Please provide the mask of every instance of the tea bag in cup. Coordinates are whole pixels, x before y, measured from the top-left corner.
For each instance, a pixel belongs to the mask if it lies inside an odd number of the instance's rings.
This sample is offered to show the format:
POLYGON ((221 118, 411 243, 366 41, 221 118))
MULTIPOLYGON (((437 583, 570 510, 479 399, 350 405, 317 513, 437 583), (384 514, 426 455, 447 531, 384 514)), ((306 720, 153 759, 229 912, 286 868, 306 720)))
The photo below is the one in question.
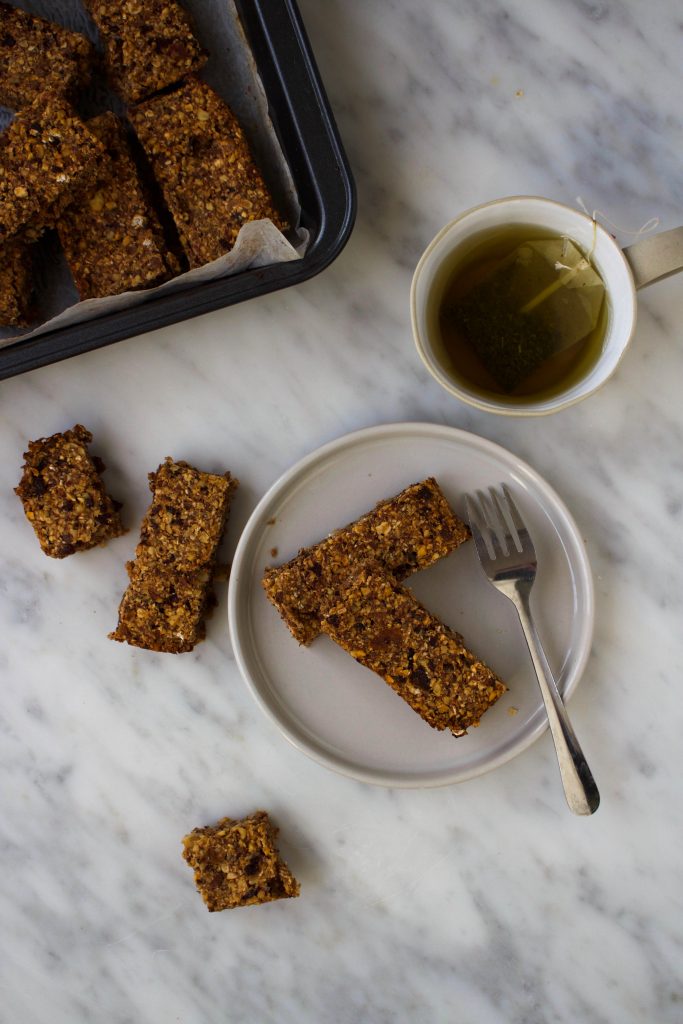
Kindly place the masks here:
POLYGON ((605 294, 603 281, 590 262, 569 238, 561 237, 553 239, 529 241, 519 246, 484 278, 456 301, 444 307, 442 314, 462 333, 490 374, 504 391, 513 391, 547 359, 585 339, 597 326, 605 294))

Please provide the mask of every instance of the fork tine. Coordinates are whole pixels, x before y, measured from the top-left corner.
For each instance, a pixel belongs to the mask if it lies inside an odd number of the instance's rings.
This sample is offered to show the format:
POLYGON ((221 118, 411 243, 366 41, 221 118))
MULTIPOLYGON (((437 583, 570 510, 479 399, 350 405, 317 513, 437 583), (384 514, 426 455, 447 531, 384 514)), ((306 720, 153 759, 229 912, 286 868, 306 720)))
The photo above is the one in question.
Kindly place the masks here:
POLYGON ((468 494, 464 496, 469 521, 479 558, 483 561, 495 559, 496 555, 496 550, 493 544, 491 531, 486 524, 486 520, 479 502, 476 496, 468 494))
POLYGON ((494 545, 497 541, 498 553, 507 555, 509 553, 506 535, 505 524, 504 519, 500 519, 489 497, 486 493, 478 489, 477 496, 484 511, 485 522, 492 534, 492 539, 495 538, 494 545))
POLYGON ((523 550, 515 521, 507 500, 505 494, 501 494, 496 488, 490 486, 489 490, 492 500, 497 509, 501 520, 505 523, 507 530, 507 535, 508 545, 511 554, 513 544, 517 551, 521 554, 523 550))
POLYGON ((520 551, 521 551, 525 541, 529 539, 528 530, 514 500, 509 487, 504 484, 502 488, 510 514, 513 523, 518 533, 520 544, 520 551))

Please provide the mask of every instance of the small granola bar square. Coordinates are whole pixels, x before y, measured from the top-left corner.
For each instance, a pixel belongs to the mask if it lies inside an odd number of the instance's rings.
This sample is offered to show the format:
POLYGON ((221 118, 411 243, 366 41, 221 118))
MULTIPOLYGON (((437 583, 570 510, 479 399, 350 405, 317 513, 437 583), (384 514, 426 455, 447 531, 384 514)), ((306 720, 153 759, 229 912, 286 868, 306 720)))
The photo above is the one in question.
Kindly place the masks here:
POLYGON ((208 85, 192 76, 183 87, 172 93, 154 98, 140 105, 130 115, 136 132, 149 158, 175 223, 191 267, 200 267, 232 250, 242 225, 250 221, 269 218, 283 231, 286 226, 276 208, 239 123, 230 109, 208 85))
POLYGON ((31 319, 31 309, 34 290, 33 272, 34 264, 34 245, 16 237, 0 245, 0 326, 28 327, 31 319))
POLYGON ((61 216, 56 225, 68 264, 82 300, 118 294, 135 289, 151 287, 169 278, 174 259, 168 250, 158 218, 142 187, 122 122, 112 113, 106 113, 87 122, 87 127, 102 143, 106 151, 99 161, 94 179, 61 216))
POLYGON ((214 826, 195 829, 183 839, 183 857, 195 874, 195 883, 210 912, 213 912, 300 896, 300 886, 279 854, 276 844, 277 829, 263 810, 240 820, 224 818, 214 826))
POLYGON ((65 100, 43 94, 34 102, 21 110, 0 139, 0 243, 24 228, 26 237, 37 237, 45 227, 53 223, 54 219, 93 173, 97 161, 103 152, 103 146, 85 126, 65 100))
POLYGON ((263 578, 263 585, 267 595, 299 643, 309 645, 321 633, 320 610, 322 602, 329 603, 348 567, 370 559, 377 560, 395 580, 400 581, 447 555, 470 537, 469 527, 454 514, 435 479, 429 478, 405 489, 397 495, 381 502, 371 511, 314 546, 304 549, 293 559, 279 567, 267 569, 263 578))
POLYGON ((161 653, 184 653, 192 651, 195 645, 205 638, 205 616, 215 601, 210 571, 206 570, 195 573, 169 573, 154 569, 146 571, 133 562, 127 564, 129 583, 120 604, 116 630, 110 634, 110 638, 137 647, 161 653))
POLYGON ((212 570, 215 563, 216 553, 225 528, 230 502, 239 483, 228 473, 220 475, 203 472, 182 461, 176 462, 168 457, 154 473, 149 473, 149 486, 154 498, 141 523, 139 544, 136 549, 136 564, 140 567, 192 573, 204 569, 212 570))
POLYGON ((104 467, 102 461, 89 455, 88 446, 92 440, 92 434, 78 423, 70 430, 31 442, 25 456, 22 479, 15 491, 22 501, 25 513, 35 532, 44 553, 50 557, 63 558, 76 552, 90 549, 124 533, 118 510, 122 506, 106 493, 101 478, 104 467))
POLYGON ((185 78, 190 72, 199 70, 206 61, 206 55, 194 35, 189 15, 176 0, 85 0, 85 5, 97 26, 104 46, 106 70, 113 87, 128 104, 133 104, 185 78))
POLYGON ((507 689, 495 673, 464 646, 462 638, 427 611, 407 588, 396 583, 378 566, 366 565, 351 571, 340 588, 340 597, 325 609, 322 621, 323 631, 357 661, 377 674, 431 726, 439 730, 449 730, 456 736, 463 736, 469 727, 478 725, 482 715, 507 689))
POLYGON ((89 76, 95 49, 84 36, 4 3, 0 3, 0 104, 15 110, 33 102, 42 91, 55 95, 67 93, 84 84, 89 76))

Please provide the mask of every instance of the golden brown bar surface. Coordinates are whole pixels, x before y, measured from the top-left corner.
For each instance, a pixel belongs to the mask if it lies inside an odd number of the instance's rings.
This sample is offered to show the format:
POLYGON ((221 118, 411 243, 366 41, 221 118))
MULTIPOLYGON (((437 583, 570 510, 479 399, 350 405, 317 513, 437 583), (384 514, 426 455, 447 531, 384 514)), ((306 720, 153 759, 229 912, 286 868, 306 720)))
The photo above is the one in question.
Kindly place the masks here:
POLYGON ((216 259, 232 249, 243 223, 269 217, 277 226, 284 229, 285 225, 277 211, 237 119, 220 97, 207 85, 192 76, 183 87, 173 93, 153 98, 132 111, 130 115, 136 132, 149 158, 169 209, 172 214, 191 267, 199 267, 216 259))
POLYGON ((223 818, 214 826, 195 829, 183 839, 183 857, 195 872, 195 883, 208 908, 212 912, 300 896, 300 886, 279 854, 276 844, 277 831, 265 811, 259 811, 241 820, 223 818))
POLYGON ((60 217, 56 227, 81 300, 112 295, 158 284, 170 277, 173 258, 165 243, 160 223, 142 188, 129 146, 123 124, 113 113, 107 113, 87 122, 87 128, 100 140, 106 151, 99 161, 95 178, 60 217))
POLYGON ((31 307, 34 288, 33 282, 34 248, 32 244, 24 241, 20 238, 16 237, 0 244, 0 326, 13 326, 24 327, 29 325, 31 318, 31 307))
POLYGON ((231 499, 238 482, 228 474, 218 475, 201 472, 188 464, 168 459, 149 477, 153 500, 143 520, 135 561, 128 563, 129 584, 120 604, 118 625, 109 638, 157 652, 182 653, 190 651, 205 635, 204 617, 215 601, 212 580, 218 547, 226 524, 231 499))
POLYGON ((77 551, 90 549, 124 533, 118 512, 120 505, 106 493, 100 475, 104 468, 103 462, 90 458, 87 447, 92 440, 92 434, 78 423, 73 429, 31 442, 26 453, 22 479, 15 492, 21 498, 26 516, 33 527, 42 549, 50 557, 63 558, 77 551))
POLYGON ((85 5, 97 26, 104 46, 107 73, 114 88, 128 104, 133 104, 181 80, 191 72, 199 70, 205 62, 206 56, 194 35, 189 15, 176 0, 85 0, 85 5))
POLYGON ((322 620, 322 630, 357 661, 380 676, 431 726, 440 730, 449 730, 456 736, 464 735, 469 727, 478 725, 482 714, 505 692, 506 687, 490 668, 464 647, 462 639, 422 606, 407 588, 395 583, 378 565, 360 567, 351 571, 341 587, 339 598, 328 606, 322 620))
POLYGON ((435 479, 431 477, 407 488, 394 497, 380 502, 373 510, 316 545, 302 550, 294 559, 279 567, 266 570, 262 581, 266 593, 299 643, 309 645, 321 633, 320 610, 322 603, 329 604, 338 592, 338 585, 350 566, 369 559, 377 560, 395 580, 400 581, 447 555, 470 537, 469 528, 453 513, 435 479))
POLYGON ((71 106, 62 99, 42 94, 35 102, 21 110, 0 139, 0 243, 26 226, 25 232, 37 237, 45 226, 52 223, 64 206, 94 172, 96 161, 103 152, 101 144, 76 115, 71 106))
POLYGON ((84 36, 4 3, 0 3, 0 104, 16 110, 32 102, 42 91, 55 95, 68 92, 84 83, 89 74, 94 52, 92 45, 84 36))

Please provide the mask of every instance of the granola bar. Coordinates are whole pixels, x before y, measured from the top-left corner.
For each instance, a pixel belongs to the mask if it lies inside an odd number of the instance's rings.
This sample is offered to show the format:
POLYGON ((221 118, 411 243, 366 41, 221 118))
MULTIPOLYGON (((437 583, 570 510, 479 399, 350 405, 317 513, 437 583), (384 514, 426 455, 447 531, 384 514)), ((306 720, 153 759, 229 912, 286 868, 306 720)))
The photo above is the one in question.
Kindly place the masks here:
POLYGON ((338 593, 337 584, 348 567, 370 558, 376 559, 395 580, 400 581, 447 555, 470 537, 470 530, 451 510, 435 479, 429 478, 407 488, 396 496, 381 502, 373 510, 314 546, 302 550, 294 559, 279 567, 266 570, 262 581, 266 593, 299 643, 309 645, 321 632, 320 605, 338 593))
POLYGON ((173 264, 158 218, 142 188, 122 122, 111 112, 87 122, 87 127, 100 141, 107 150, 99 162, 95 178, 62 215, 57 224, 58 233, 81 299, 100 297, 153 286, 169 278, 173 264))
POLYGON ((129 585, 121 601, 117 629, 109 635, 111 639, 158 652, 181 653, 190 651, 205 635, 204 617, 214 602, 213 575, 218 547, 225 528, 230 502, 238 483, 227 473, 222 476, 200 472, 185 462, 175 462, 169 458, 149 477, 153 500, 143 520, 135 561, 128 564, 129 585))
POLYGON ((269 217, 280 230, 286 226, 276 209, 267 187, 251 153, 242 129, 231 110, 209 86, 192 77, 178 91, 149 100, 130 113, 134 128, 149 158, 169 209, 172 214, 191 267, 199 267, 216 259, 233 248, 242 224, 269 217))
POLYGON ((0 326, 28 326, 31 318, 31 307, 34 288, 33 281, 34 246, 20 238, 13 238, 0 245, 0 326))
POLYGON ((75 552, 90 549, 124 533, 118 510, 122 506, 106 493, 101 478, 104 467, 102 461, 89 455, 87 447, 92 440, 92 434, 78 423, 70 430, 31 442, 25 456, 22 479, 15 491, 22 501, 25 513, 35 532, 44 553, 50 557, 63 558, 75 552))
POLYGON ((205 616, 215 601, 210 572, 206 571, 194 573, 176 573, 142 569, 134 562, 128 562, 129 583, 120 603, 118 626, 109 638, 137 647, 161 653, 184 653, 192 651, 195 645, 205 638, 205 616))
POLYGON ((63 99, 43 94, 34 102, 20 111, 0 140, 0 243, 24 228, 25 237, 36 238, 45 227, 51 224, 78 189, 84 186, 89 176, 93 174, 98 157, 103 153, 103 146, 78 118, 69 104, 63 99))
POLYGON ((464 646, 461 638, 422 606, 408 589, 394 582, 377 564, 362 566, 351 571, 340 588, 339 598, 324 609, 322 630, 357 661, 377 674, 431 726, 439 730, 449 730, 456 736, 463 736, 469 727, 478 725, 482 715, 506 690, 505 684, 481 661, 464 646))
POLYGON ((4 3, 0 3, 0 104, 16 110, 32 102, 44 91, 54 95, 71 91, 74 87, 83 85, 89 76, 94 49, 84 36, 4 3))
POLYGON ((276 846, 277 830, 265 811, 259 811, 241 820, 223 818, 216 825, 195 829, 183 839, 183 858, 194 871, 196 886, 208 908, 212 912, 300 896, 300 886, 281 857, 276 846))
POLYGON ((112 85, 128 104, 133 104, 185 78, 190 72, 199 70, 206 61, 206 55, 194 35, 188 13, 174 0, 85 0, 85 4, 98 28, 104 47, 106 69, 112 85))

